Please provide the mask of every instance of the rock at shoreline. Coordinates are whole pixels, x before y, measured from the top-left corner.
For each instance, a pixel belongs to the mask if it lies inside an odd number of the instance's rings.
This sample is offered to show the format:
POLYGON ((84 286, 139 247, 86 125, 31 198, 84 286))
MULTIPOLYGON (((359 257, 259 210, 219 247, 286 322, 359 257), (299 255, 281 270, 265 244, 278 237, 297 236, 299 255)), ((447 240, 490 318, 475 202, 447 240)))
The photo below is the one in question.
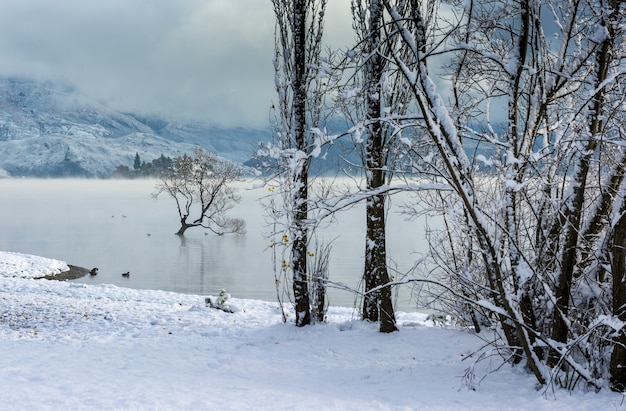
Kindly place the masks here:
POLYGON ((76 279, 85 276, 89 274, 89 270, 85 268, 71 265, 68 264, 69 270, 57 274, 53 274, 35 278, 38 279, 42 279, 63 281, 76 279))

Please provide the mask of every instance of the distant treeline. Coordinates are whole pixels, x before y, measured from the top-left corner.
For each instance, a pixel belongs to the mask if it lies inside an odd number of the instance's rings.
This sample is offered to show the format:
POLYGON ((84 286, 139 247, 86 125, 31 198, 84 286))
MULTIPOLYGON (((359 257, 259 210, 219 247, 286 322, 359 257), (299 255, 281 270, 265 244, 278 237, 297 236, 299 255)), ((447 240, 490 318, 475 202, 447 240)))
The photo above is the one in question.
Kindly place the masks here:
POLYGON ((120 165, 115 169, 111 175, 112 178, 135 178, 158 177, 165 171, 171 168, 174 162, 172 158, 164 156, 162 153, 160 157, 148 162, 142 161, 138 153, 136 153, 132 169, 126 165, 120 165))

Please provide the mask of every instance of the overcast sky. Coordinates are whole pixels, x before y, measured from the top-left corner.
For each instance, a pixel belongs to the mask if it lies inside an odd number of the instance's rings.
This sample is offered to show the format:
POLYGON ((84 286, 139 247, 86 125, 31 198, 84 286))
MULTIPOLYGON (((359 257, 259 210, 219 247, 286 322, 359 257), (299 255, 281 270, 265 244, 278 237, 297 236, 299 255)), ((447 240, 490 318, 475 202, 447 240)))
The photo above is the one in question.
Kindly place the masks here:
MULTIPOLYGON (((274 98, 272 65, 274 18, 270 0, 0 0, 0 75, 32 76, 47 80, 60 80, 74 86, 84 94, 119 109, 201 120, 223 125, 267 126, 269 106, 274 98)), ((345 45, 352 39, 348 0, 330 0, 327 10, 326 31, 330 42, 345 45)))

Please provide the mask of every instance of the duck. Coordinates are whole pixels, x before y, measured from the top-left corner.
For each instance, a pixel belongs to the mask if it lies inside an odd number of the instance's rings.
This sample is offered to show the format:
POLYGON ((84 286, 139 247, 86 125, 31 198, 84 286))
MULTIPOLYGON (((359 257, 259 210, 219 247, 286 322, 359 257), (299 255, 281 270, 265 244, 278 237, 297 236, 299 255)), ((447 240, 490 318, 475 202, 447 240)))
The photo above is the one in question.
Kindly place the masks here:
POLYGON ((122 277, 128 277, 130 276, 130 272, 124 272, 126 273, 122 273, 122 277))
POLYGON ((95 267, 93 268, 89 271, 89 274, 92 276, 94 276, 98 274, 98 269, 99 268, 95 267))

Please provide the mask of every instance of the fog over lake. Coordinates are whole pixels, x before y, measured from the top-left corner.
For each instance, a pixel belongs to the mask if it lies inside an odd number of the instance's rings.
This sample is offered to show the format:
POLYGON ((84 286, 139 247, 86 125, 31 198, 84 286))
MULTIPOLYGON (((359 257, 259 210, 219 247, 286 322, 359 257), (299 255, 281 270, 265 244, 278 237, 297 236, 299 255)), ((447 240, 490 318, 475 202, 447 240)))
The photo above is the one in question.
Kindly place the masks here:
MULTIPOLYGON (((266 235, 269 231, 259 199, 269 194, 266 189, 254 188, 253 181, 239 184, 242 201, 230 212, 230 216, 246 220, 247 234, 218 236, 202 228, 190 228, 183 238, 174 234, 179 228, 177 211, 173 200, 164 196, 155 201, 150 194, 155 191, 155 180, 82 180, 70 179, 48 180, 22 179, 0 179, 0 250, 32 254, 58 259, 86 268, 99 267, 99 274, 95 277, 85 277, 75 281, 88 284, 107 283, 125 287, 153 289, 205 295, 216 294, 223 288, 234 297, 276 301, 276 293, 271 252, 267 249, 270 242, 266 235), (131 274, 128 279, 120 275, 128 270, 131 274)), ((330 261, 330 280, 358 288, 362 271, 365 221, 364 207, 361 205, 338 214, 337 221, 320 233, 328 240, 333 239, 330 261)), ((400 272, 406 272, 418 257, 415 253, 426 251, 423 220, 406 221, 396 206, 388 216, 388 254, 400 272)), ((354 305, 355 295, 342 290, 330 289, 329 304, 349 307, 354 305)), ((398 294, 397 309, 407 311, 416 309, 409 286, 403 286, 398 294)))

